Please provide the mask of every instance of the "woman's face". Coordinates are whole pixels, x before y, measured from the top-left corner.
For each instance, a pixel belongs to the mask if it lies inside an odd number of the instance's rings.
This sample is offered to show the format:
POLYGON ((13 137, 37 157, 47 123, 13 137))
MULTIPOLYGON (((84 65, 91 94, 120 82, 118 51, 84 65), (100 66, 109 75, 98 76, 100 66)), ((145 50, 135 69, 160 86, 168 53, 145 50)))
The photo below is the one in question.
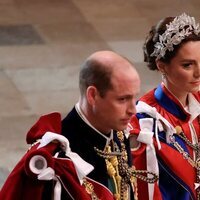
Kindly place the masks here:
POLYGON ((178 97, 185 96, 189 93, 192 92, 196 92, 199 90, 200 80, 200 41, 189 41, 182 46, 177 53, 177 55, 173 58, 169 64, 163 64, 162 70, 166 75, 166 85, 169 90, 176 96, 178 97))

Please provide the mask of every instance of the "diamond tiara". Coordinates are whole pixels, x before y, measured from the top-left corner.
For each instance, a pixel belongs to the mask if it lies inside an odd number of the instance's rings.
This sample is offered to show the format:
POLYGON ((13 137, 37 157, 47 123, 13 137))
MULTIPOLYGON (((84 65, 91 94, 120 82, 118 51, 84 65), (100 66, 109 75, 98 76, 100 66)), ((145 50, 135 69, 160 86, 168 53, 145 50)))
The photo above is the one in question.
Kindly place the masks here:
POLYGON ((188 36, 193 33, 197 36, 200 32, 200 28, 198 23, 196 23, 194 17, 191 17, 184 13, 182 15, 175 17, 173 21, 166 25, 166 31, 161 35, 159 35, 159 42, 156 42, 155 46, 154 44, 154 52, 150 55, 151 57, 155 56, 158 59, 164 57, 167 50, 169 51, 173 51, 174 47, 172 46, 180 44, 182 40, 183 40, 188 36))

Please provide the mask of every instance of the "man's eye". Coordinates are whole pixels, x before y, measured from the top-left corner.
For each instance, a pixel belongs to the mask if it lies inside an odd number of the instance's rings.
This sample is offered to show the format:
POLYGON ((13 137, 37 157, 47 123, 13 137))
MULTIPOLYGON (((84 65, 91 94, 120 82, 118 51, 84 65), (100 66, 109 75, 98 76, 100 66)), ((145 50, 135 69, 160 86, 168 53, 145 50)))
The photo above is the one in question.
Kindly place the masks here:
POLYGON ((125 101, 127 99, 125 98, 119 98, 119 101, 125 101))

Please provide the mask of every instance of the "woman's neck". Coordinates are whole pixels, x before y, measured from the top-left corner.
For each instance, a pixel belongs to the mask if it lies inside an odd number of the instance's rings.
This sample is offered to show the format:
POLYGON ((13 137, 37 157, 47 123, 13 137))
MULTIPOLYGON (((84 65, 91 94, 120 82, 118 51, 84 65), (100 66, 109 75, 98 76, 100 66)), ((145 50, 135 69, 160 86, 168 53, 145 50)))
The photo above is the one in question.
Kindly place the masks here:
POLYGON ((188 93, 186 92, 184 92, 175 88, 171 87, 167 84, 166 83, 164 84, 167 89, 169 90, 172 95, 176 97, 183 106, 184 107, 186 107, 188 104, 188 93))

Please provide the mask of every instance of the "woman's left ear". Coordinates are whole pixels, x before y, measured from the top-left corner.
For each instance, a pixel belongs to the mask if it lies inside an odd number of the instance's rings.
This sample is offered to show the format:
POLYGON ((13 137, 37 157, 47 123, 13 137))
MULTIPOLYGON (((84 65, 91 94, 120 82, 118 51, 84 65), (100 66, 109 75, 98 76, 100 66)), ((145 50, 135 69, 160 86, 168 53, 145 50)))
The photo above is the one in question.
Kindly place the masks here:
POLYGON ((162 74, 166 74, 165 65, 166 67, 165 63, 159 60, 157 60, 156 63, 158 69, 162 74))

